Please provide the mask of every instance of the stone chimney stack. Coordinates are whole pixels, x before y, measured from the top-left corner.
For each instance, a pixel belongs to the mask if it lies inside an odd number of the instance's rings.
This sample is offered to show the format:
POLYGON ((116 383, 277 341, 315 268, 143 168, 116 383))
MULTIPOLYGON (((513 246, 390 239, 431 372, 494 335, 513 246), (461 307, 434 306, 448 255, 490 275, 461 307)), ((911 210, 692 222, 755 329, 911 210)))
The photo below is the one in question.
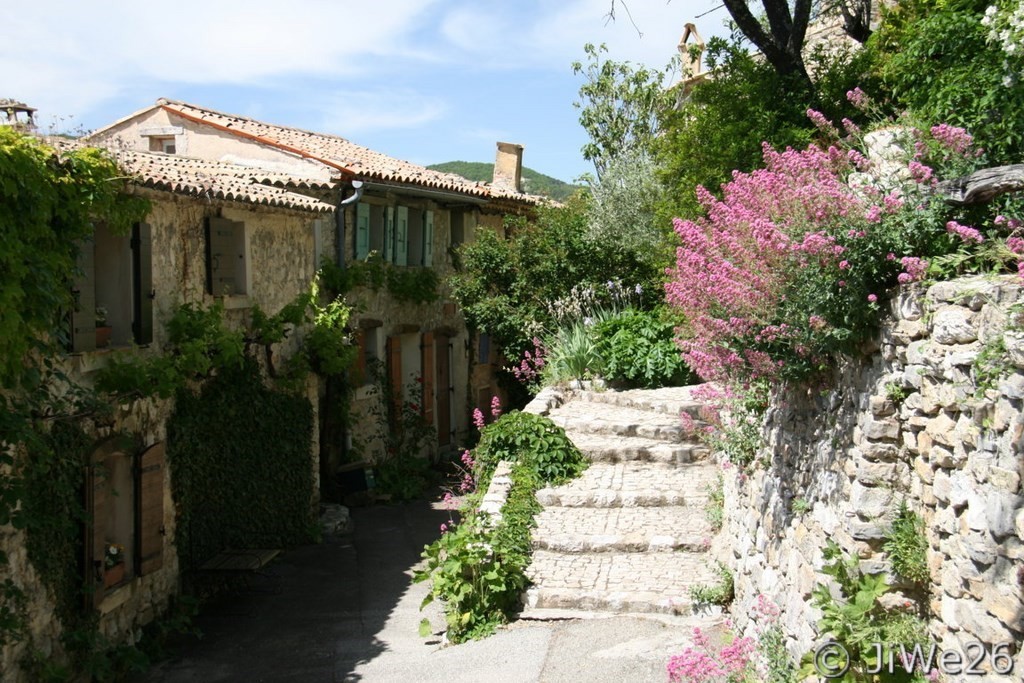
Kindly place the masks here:
POLYGON ((493 177, 493 185, 498 188, 517 192, 521 192, 521 181, 523 146, 518 144, 502 142, 498 142, 493 177))

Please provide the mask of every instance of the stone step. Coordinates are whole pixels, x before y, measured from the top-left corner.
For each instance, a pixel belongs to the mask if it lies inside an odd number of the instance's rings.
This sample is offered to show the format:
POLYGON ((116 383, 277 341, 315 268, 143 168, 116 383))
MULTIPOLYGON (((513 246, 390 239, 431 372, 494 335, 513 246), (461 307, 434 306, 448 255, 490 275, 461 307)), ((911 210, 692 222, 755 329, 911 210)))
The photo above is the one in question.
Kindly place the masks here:
POLYGON ((629 437, 579 432, 566 432, 571 439, 591 462, 645 462, 678 465, 704 460, 709 456, 710 450, 702 444, 688 443, 673 443, 639 437, 629 437))
POLYGON ((688 592, 691 586, 716 583, 717 577, 704 554, 683 552, 667 553, 599 553, 565 554, 537 549, 526 573, 534 585, 526 591, 524 600, 527 610, 543 609, 582 610, 593 612, 691 614, 694 606, 688 592))
POLYGON ((551 420, 571 433, 598 434, 631 437, 638 437, 672 443, 696 443, 696 439, 686 433, 679 418, 673 415, 621 407, 606 403, 582 401, 572 401, 552 411, 549 416, 551 420))
POLYGON ((668 552, 682 550, 699 553, 708 547, 714 534, 702 508, 673 506, 668 507, 612 508, 585 508, 551 507, 545 509, 535 517, 537 525, 532 534, 534 548, 568 553, 595 552, 668 552))
POLYGON ((542 506, 583 507, 602 508, 688 506, 701 513, 708 497, 707 489, 717 480, 718 470, 714 464, 690 464, 677 467, 648 463, 626 462, 622 463, 593 463, 580 477, 560 486, 540 489, 535 496, 542 506))
POLYGON ((600 403, 638 410, 672 415, 677 416, 685 412, 698 421, 701 417, 701 408, 707 405, 706 401, 698 400, 693 397, 693 391, 703 385, 680 387, 667 387, 651 390, 595 391, 589 390, 574 392, 573 399, 581 402, 600 403))

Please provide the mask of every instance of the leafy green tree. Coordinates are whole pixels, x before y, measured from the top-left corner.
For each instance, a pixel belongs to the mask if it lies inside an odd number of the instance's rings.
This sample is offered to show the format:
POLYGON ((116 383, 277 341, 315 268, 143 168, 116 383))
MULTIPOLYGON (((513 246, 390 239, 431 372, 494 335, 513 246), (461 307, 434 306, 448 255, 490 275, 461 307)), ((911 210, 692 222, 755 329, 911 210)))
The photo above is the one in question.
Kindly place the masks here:
POLYGON ((603 287, 610 278, 617 278, 631 286, 639 285, 650 303, 660 296, 660 282, 663 276, 659 267, 614 243, 589 238, 586 200, 577 197, 563 207, 541 209, 535 223, 513 218, 507 225, 509 235, 505 240, 490 231, 478 231, 476 241, 460 247, 462 270, 450 279, 452 291, 471 327, 489 334, 511 360, 532 346, 532 338, 554 327, 549 304, 565 297, 576 287, 603 287))
POLYGON ((788 146, 803 148, 814 138, 815 130, 805 113, 808 108, 820 109, 832 120, 848 117, 856 121, 862 116, 846 100, 845 91, 866 83, 861 74, 868 70, 866 53, 862 50, 814 51, 808 58, 815 74, 816 94, 790 89, 791 78, 781 75, 768 63, 750 54, 736 37, 731 40, 713 38, 708 41, 706 60, 715 77, 696 85, 681 107, 664 111, 660 127, 663 132, 655 147, 658 171, 667 191, 658 217, 665 222, 675 216, 692 217, 700 213, 694 189, 699 185, 714 191, 731 178, 733 170, 750 171, 762 164, 762 143, 766 141, 780 150, 788 146))
POLYGON ((573 104, 581 110, 580 122, 590 139, 582 148, 584 158, 593 162, 599 180, 613 160, 624 153, 634 150, 647 151, 659 133, 659 114, 671 104, 671 97, 663 86, 664 75, 662 71, 634 65, 628 62, 616 62, 603 57, 608 48, 603 44, 597 47, 588 43, 584 48, 587 58, 586 65, 578 61, 572 64, 574 74, 584 74, 586 81, 579 90, 580 99, 573 104))

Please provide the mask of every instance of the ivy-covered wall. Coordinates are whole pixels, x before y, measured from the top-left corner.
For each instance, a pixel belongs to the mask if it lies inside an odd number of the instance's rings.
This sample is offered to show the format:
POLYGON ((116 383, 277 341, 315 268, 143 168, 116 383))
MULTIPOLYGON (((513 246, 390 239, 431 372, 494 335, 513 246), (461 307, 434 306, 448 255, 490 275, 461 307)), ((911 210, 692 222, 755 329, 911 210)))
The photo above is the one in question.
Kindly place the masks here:
POLYGON ((187 572, 226 547, 287 547, 314 539, 318 511, 315 506, 312 444, 313 408, 306 396, 282 392, 266 386, 255 363, 249 360, 242 369, 221 372, 196 393, 186 390, 178 393, 175 410, 168 424, 168 455, 175 506, 178 511, 177 549, 183 571, 187 572))

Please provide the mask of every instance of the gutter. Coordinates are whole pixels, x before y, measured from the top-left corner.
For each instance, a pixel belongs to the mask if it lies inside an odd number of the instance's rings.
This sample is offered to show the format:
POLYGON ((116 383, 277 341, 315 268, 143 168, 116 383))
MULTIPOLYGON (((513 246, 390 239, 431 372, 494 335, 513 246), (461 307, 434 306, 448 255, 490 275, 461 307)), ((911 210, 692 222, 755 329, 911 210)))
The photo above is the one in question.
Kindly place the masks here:
MULTIPOLYGON (((345 266, 346 228, 345 216, 347 207, 360 201, 366 188, 366 184, 358 180, 353 180, 350 185, 354 191, 352 195, 347 198, 342 198, 338 204, 335 211, 336 215, 336 252, 338 267, 344 270, 345 266)), ((344 193, 344 189, 341 189, 341 197, 344 193)))

